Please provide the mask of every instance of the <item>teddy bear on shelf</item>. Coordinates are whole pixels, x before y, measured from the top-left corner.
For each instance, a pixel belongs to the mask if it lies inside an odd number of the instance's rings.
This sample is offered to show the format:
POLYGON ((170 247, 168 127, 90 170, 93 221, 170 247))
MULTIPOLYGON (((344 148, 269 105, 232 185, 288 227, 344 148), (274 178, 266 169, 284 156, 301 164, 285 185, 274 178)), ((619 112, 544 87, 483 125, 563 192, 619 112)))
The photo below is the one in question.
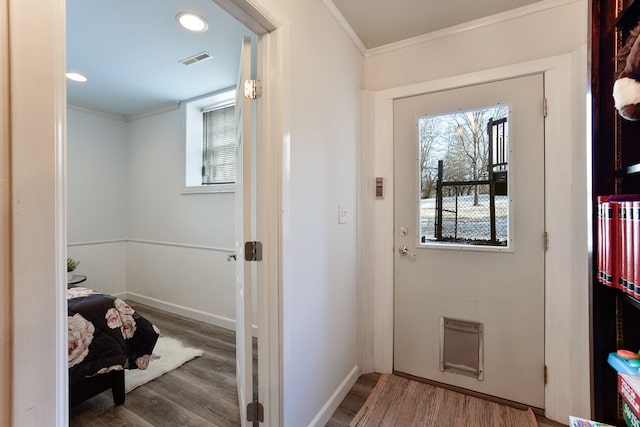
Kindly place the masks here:
POLYGON ((640 36, 640 23, 631 31, 625 44, 619 53, 618 57, 621 62, 620 65, 624 64, 624 68, 618 74, 613 87, 613 96, 616 108, 621 116, 626 119, 632 121, 636 121, 640 120, 640 36))

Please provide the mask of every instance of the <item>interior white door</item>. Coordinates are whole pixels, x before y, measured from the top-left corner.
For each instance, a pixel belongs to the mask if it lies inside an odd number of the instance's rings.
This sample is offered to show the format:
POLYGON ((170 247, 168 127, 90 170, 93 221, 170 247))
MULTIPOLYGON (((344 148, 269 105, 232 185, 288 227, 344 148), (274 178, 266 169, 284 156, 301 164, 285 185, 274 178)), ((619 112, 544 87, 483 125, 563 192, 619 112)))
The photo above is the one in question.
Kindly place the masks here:
POLYGON ((252 240, 252 215, 254 211, 253 207, 251 171, 252 160, 251 121, 251 100, 244 96, 244 81, 251 78, 251 41, 249 37, 244 37, 242 41, 241 57, 236 90, 236 169, 235 214, 236 285, 235 289, 236 309, 236 369, 237 385, 241 423, 243 427, 247 425, 247 404, 253 400, 253 368, 252 345, 252 273, 251 262, 245 259, 245 242, 252 240))
POLYGON ((395 277, 394 300, 394 370, 400 372, 539 408, 544 407, 544 150, 543 75, 528 76, 396 100, 394 104, 395 277), (507 183, 498 199, 498 238, 479 237, 473 245, 465 244, 477 238, 464 236, 466 228, 473 222, 466 217, 468 211, 489 205, 490 195, 486 185, 476 196, 469 186, 457 181, 489 181, 489 165, 494 163, 495 177, 502 171, 507 183), (503 150, 502 161, 495 156, 490 163, 487 154, 476 158, 474 166, 455 165, 453 151, 468 158, 475 154, 470 145, 462 146, 465 135, 475 135, 476 140, 488 141, 487 121, 473 123, 474 112, 491 106, 505 113, 507 126, 501 138, 508 138, 508 148, 493 146, 492 152, 503 150), (449 127, 449 144, 446 148, 432 149, 430 162, 439 157, 445 159, 438 202, 437 183, 428 189, 436 170, 422 168, 419 138, 447 123, 449 127), (461 327, 462 323, 480 328, 482 333, 461 327), (458 113, 457 122, 448 118, 450 113, 458 113), (445 228, 437 236, 438 221, 445 228), (446 318, 451 328, 443 328, 441 324, 446 318), (432 129, 421 128, 425 123, 431 123, 432 129), (437 118, 433 121, 419 122, 423 118, 437 118), (473 207, 463 208, 462 202, 468 202, 473 207))

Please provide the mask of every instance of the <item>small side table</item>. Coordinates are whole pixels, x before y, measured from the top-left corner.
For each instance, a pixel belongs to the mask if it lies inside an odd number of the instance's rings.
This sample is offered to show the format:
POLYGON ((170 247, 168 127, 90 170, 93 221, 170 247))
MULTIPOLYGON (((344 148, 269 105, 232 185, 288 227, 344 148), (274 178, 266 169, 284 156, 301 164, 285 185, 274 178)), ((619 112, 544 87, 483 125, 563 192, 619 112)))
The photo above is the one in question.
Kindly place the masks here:
POLYGON ((83 275, 72 275, 68 280, 68 287, 72 287, 77 285, 87 280, 87 276, 83 275))

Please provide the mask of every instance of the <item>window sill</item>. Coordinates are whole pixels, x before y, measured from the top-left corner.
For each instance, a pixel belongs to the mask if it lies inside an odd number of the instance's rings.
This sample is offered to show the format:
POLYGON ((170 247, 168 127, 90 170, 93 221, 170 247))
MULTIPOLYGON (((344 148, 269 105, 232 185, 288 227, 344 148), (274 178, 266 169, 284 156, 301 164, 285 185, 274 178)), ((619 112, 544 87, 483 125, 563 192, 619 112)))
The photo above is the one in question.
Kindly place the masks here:
POLYGON ((197 194, 226 193, 235 193, 235 184, 221 184, 219 185, 195 186, 183 187, 181 193, 182 195, 197 194))
POLYGON ((510 253, 514 253, 515 251, 513 247, 512 239, 509 239, 509 246, 490 246, 454 243, 432 241, 428 243, 420 243, 416 245, 416 249, 437 249, 450 250, 467 251, 490 252, 510 253))

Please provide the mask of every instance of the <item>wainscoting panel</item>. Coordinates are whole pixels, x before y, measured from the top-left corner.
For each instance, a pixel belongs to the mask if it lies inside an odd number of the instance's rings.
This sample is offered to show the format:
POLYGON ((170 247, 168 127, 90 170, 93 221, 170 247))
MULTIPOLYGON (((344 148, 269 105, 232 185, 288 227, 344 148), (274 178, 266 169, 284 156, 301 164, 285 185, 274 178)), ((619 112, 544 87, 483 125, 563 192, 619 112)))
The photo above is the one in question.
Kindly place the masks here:
POLYGON ((202 247, 161 242, 155 242, 136 240, 128 240, 128 295, 129 299, 174 313, 230 329, 234 329, 235 321, 235 264, 226 260, 232 249, 202 247))
POLYGON ((127 290, 127 244, 126 240, 118 240, 116 241, 109 241, 78 243, 72 243, 68 244, 68 256, 80 262, 77 269, 73 274, 87 275, 87 280, 84 285, 102 293, 106 293, 118 296, 124 296, 127 290))

